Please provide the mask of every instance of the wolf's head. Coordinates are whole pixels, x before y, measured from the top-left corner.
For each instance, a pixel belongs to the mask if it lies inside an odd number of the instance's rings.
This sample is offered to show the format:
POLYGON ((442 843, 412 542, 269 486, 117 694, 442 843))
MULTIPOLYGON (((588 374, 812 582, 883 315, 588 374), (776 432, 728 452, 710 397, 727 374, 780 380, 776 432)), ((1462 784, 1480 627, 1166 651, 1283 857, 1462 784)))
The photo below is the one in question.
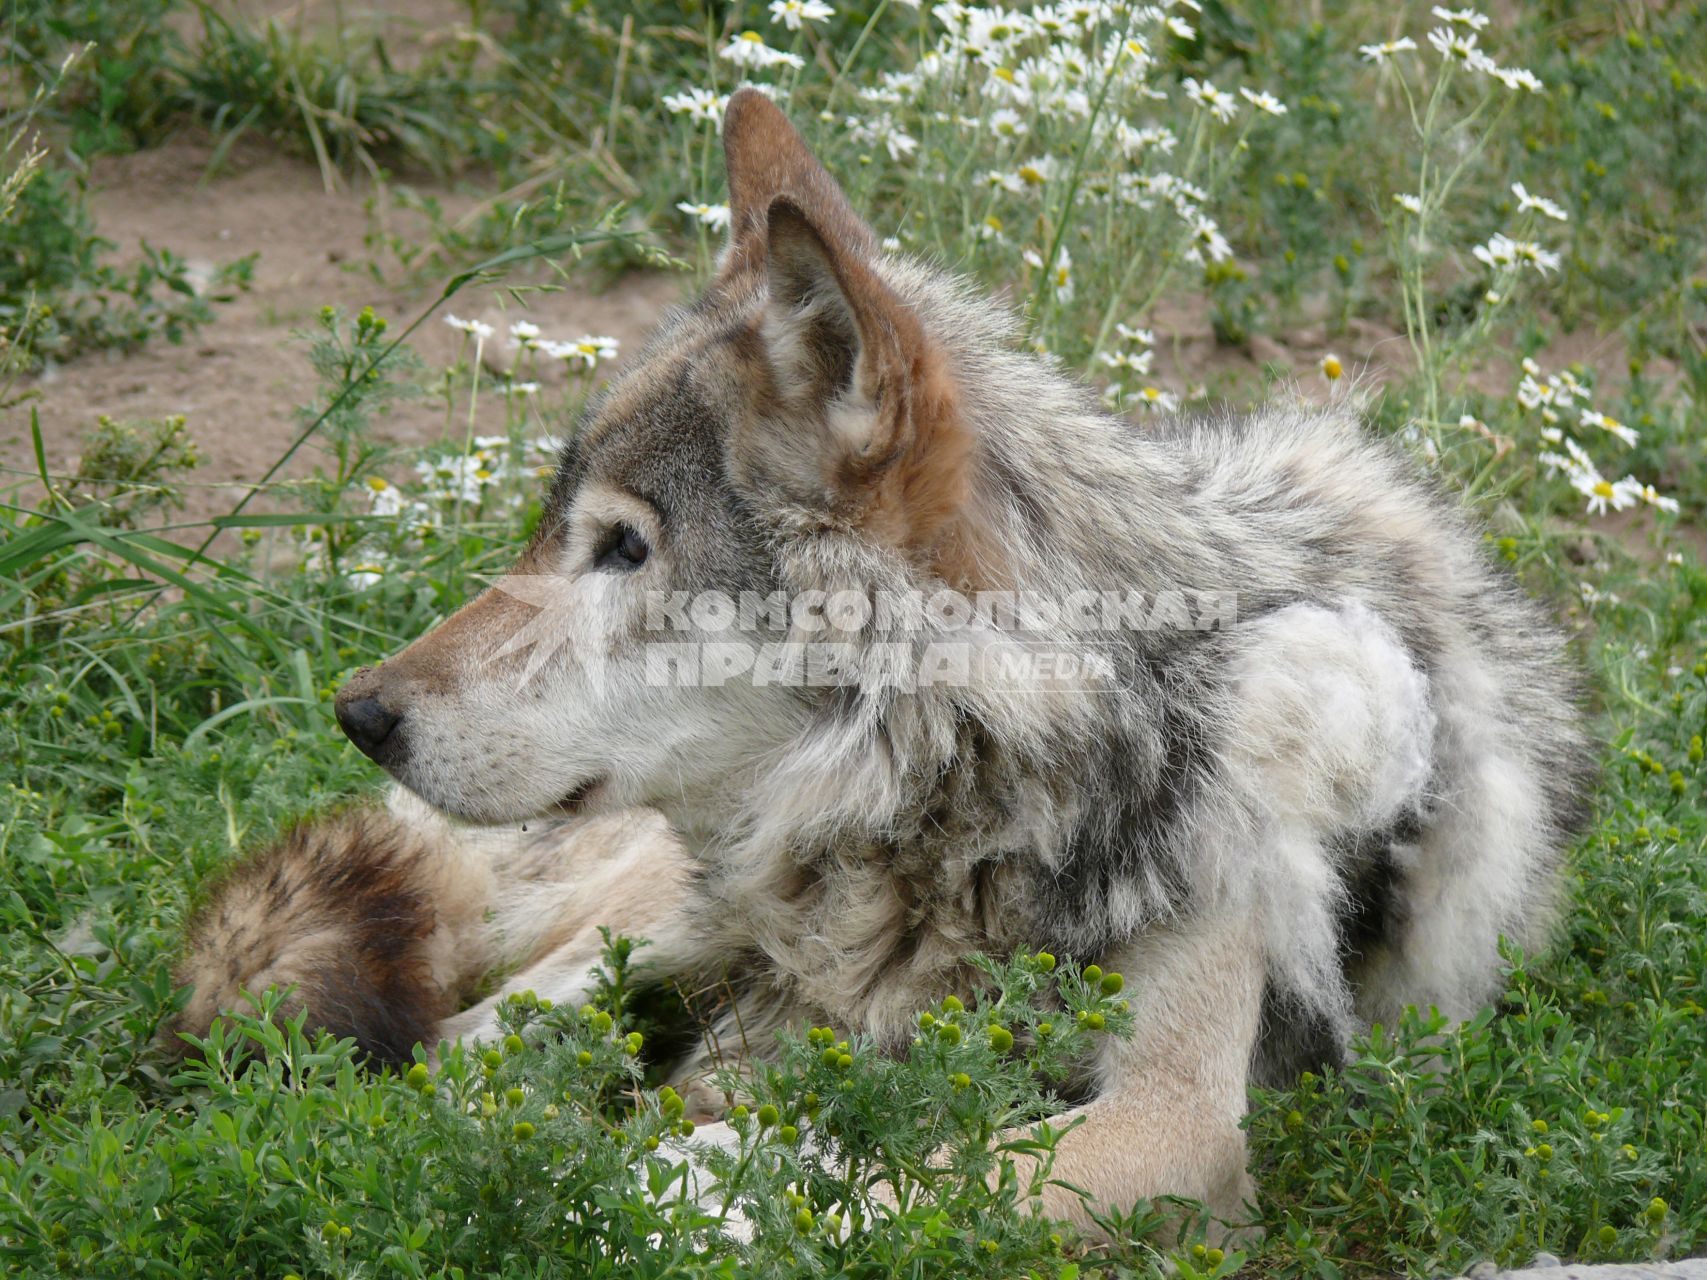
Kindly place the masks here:
POLYGON ((891 259, 776 106, 746 89, 731 98, 723 126, 732 227, 714 279, 697 303, 668 317, 640 357, 597 404, 561 458, 543 522, 510 575, 395 657, 352 678, 336 699, 339 723, 364 752, 437 807, 478 821, 501 822, 592 807, 653 804, 690 827, 789 756, 816 717, 846 692, 800 680, 681 678, 663 645, 716 645, 728 618, 691 604, 709 591, 731 600, 845 587, 857 592, 922 583, 978 590, 1002 575, 991 546, 998 513, 974 512, 979 431, 965 404, 979 349, 1002 350, 1008 321, 1001 311, 915 264, 891 259))

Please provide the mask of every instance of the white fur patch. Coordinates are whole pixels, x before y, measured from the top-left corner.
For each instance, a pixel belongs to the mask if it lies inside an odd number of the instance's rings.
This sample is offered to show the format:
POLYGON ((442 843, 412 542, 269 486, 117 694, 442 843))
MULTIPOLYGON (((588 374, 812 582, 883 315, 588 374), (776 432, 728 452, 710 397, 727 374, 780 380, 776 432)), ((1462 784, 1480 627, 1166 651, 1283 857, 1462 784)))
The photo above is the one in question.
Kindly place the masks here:
POLYGON ((1416 668, 1392 628, 1361 603, 1350 601, 1333 610, 1313 605, 1292 605, 1248 625, 1233 674, 1232 739, 1221 762, 1237 806, 1245 811, 1248 845, 1238 839, 1207 861, 1222 901, 1254 900, 1264 931, 1271 972, 1281 984, 1336 1022, 1348 1020, 1351 1008, 1338 953, 1338 916, 1345 900, 1343 849, 1347 838, 1391 825, 1409 808, 1422 808, 1432 767, 1436 720, 1425 675, 1416 668))

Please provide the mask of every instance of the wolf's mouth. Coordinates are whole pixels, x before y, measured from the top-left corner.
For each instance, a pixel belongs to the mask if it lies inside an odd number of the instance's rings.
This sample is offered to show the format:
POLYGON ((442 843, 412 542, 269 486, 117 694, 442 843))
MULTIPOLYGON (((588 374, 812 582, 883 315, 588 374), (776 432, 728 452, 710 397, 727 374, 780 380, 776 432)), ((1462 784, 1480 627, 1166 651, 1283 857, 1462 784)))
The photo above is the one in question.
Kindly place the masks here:
POLYGON ((579 813, 603 779, 596 777, 584 782, 569 792, 552 807, 552 812, 564 815, 572 816, 579 813))

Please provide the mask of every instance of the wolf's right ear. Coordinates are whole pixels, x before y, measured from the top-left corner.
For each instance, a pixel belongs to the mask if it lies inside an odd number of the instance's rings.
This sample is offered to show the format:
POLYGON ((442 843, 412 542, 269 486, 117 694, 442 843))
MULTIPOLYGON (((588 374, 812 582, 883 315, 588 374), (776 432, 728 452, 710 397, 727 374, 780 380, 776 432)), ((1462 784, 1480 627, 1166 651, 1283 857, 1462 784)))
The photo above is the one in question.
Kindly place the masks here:
POLYGON ((963 507, 971 442, 959 415, 945 356, 914 310, 877 272, 878 240, 779 109, 759 92, 746 87, 734 93, 725 112, 724 137, 731 211, 731 236, 719 276, 722 283, 763 280, 767 298, 758 336, 766 367, 754 425, 736 445, 743 465, 806 502, 892 542, 920 548, 934 542, 963 507))

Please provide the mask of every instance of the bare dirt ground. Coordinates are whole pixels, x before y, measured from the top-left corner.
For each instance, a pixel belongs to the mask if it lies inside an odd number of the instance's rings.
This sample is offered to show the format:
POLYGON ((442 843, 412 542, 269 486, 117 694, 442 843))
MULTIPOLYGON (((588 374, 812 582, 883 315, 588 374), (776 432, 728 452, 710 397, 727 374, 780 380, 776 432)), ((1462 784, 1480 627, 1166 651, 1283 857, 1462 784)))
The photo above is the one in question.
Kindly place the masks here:
MULTIPOLYGON (((202 269, 258 251, 252 291, 216 309, 216 320, 176 346, 158 339, 131 353, 92 353, 50 370, 25 385, 39 396, 11 410, 0 427, 0 464, 11 479, 35 471, 29 433, 29 407, 38 409, 51 471, 72 471, 85 434, 100 415, 133 419, 183 413, 203 462, 192 475, 188 515, 223 512, 283 453, 302 426, 292 411, 311 400, 316 387, 305 344, 291 335, 314 326, 320 308, 330 303, 352 314, 370 304, 395 327, 410 322, 437 296, 439 286, 400 289, 378 283, 367 270, 365 192, 346 183, 328 194, 316 167, 261 145, 240 149, 217 178, 202 182, 213 148, 208 138, 185 137, 154 149, 96 163, 93 205, 98 232, 119 246, 118 255, 135 254, 139 240, 171 249, 202 269)), ((608 333, 630 352, 687 286, 684 276, 633 272, 608 291, 596 291, 590 271, 576 276, 577 285, 528 294, 526 311, 497 289, 467 289, 453 298, 446 311, 487 320, 500 330, 524 316, 552 338, 608 333)), ((444 435, 443 403, 420 400, 398 406, 376 424, 380 440, 405 445, 430 443, 444 435)), ((430 369, 455 359, 461 336, 434 318, 411 341, 430 369)), ((305 448, 286 474, 305 475, 314 456, 305 448)), ((440 192, 449 210, 457 209, 457 197, 440 192)))

